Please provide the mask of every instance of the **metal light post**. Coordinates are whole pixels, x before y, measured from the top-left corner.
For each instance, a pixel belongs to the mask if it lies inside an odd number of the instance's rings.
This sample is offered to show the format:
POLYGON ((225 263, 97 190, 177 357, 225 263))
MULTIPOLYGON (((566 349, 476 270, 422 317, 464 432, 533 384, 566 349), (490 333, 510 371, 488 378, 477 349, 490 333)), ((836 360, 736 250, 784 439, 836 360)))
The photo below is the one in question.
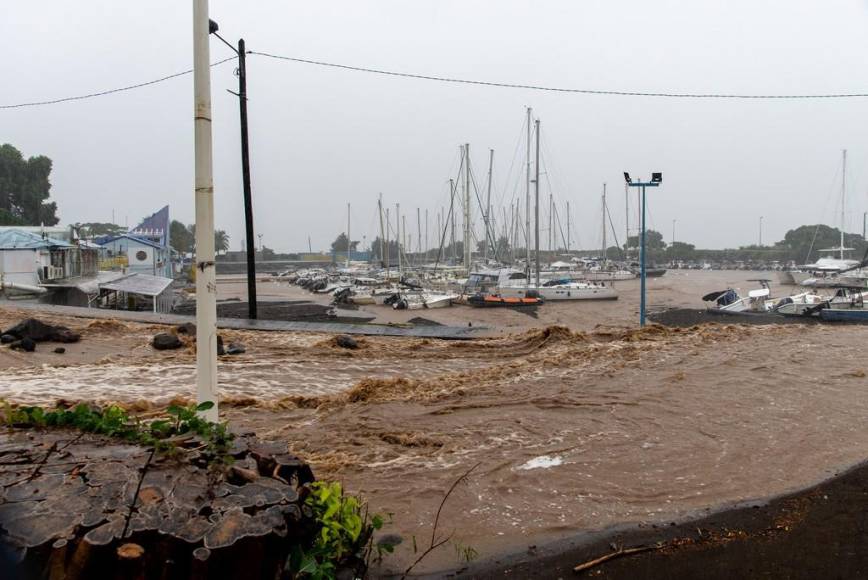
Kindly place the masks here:
POLYGON ((218 34, 219 27, 215 21, 209 19, 209 32, 219 39, 238 55, 239 63, 238 67, 239 93, 229 92, 239 97, 240 111, 241 144, 243 191, 244 200, 247 262, 248 316, 251 319, 257 319, 256 270, 255 263, 255 249, 250 172, 247 107, 246 58, 246 52, 244 39, 239 39, 237 48, 233 46, 218 34))
POLYGON ((651 181, 645 182, 639 181, 634 183, 631 179, 629 173, 624 172, 624 177, 628 186, 641 188, 640 259, 640 326, 645 326, 646 318, 646 187, 658 187, 662 181, 662 173, 658 172, 652 173, 652 177, 651 181))

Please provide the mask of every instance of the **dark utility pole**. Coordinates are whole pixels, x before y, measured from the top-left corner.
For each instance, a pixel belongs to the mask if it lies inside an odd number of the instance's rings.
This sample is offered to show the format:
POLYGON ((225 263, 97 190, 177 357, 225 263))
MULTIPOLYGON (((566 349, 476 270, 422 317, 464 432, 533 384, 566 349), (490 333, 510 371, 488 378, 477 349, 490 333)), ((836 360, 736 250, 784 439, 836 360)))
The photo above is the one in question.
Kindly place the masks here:
POLYGON ((241 143, 243 191, 244 199, 246 237, 248 303, 248 319, 257 319, 256 271, 255 260, 255 244, 250 176, 248 129, 246 71, 246 55, 244 39, 239 39, 237 51, 239 59, 238 75, 239 79, 239 90, 241 143))
POLYGON ((239 39, 237 49, 218 34, 219 26, 215 21, 209 19, 209 31, 237 54, 239 61, 237 72, 239 79, 239 93, 229 92, 239 97, 240 111, 242 170, 245 217, 247 268, 248 286, 248 319, 257 319, 256 275, 255 264, 255 251, 249 157, 247 105, 246 66, 246 53, 244 39, 239 39))

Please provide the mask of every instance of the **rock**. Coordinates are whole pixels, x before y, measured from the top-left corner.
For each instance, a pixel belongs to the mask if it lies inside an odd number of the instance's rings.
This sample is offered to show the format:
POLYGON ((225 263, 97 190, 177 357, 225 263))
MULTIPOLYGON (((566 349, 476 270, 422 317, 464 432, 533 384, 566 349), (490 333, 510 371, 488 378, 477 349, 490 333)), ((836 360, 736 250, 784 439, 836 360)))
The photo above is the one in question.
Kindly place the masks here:
POLYGON ((26 337, 10 344, 10 348, 17 350, 22 350, 28 352, 33 352, 36 347, 35 341, 28 337, 26 337))
POLYGON ((335 340, 335 344, 339 347, 349 349, 358 349, 358 344, 356 340, 350 336, 346 335, 338 335, 335 340))
POLYGON ((57 347, 54 349, 54 353, 59 354, 64 354, 66 351, 67 350, 63 347, 57 347))
POLYGON ((196 336, 197 329, 196 324, 190 322, 186 322, 176 327, 176 332, 179 334, 185 334, 191 336, 196 336))
POLYGON ((233 355, 246 353, 246 350, 242 343, 236 342, 231 342, 228 346, 226 350, 226 354, 233 355))
POLYGON ((217 336, 217 355, 220 356, 226 354, 226 353, 222 336, 218 335, 217 336))
POLYGON ((53 341, 67 343, 76 342, 80 340, 81 336, 68 328, 63 326, 55 326, 44 323, 38 319, 30 318, 22 321, 2 333, 5 335, 10 335, 19 340, 28 338, 35 342, 53 341))
POLYGON ((160 350, 178 349, 184 345, 176 335, 167 333, 159 333, 153 337, 152 344, 153 348, 160 350))
POLYGON ((4 334, 0 335, 0 344, 9 344, 16 341, 18 339, 14 336, 9 334, 4 334))

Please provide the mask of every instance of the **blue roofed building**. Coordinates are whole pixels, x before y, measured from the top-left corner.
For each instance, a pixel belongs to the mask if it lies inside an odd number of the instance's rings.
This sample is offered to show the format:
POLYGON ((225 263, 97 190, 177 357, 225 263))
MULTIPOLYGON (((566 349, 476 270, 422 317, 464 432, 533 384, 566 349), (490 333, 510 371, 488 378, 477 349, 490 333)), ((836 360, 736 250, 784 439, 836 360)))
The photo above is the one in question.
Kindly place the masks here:
POLYGON ((170 242, 170 229, 169 206, 164 207, 145 219, 141 223, 124 234, 100 238, 95 241, 105 249, 106 253, 100 269, 110 269, 133 273, 140 273, 169 278, 175 277, 170 242))

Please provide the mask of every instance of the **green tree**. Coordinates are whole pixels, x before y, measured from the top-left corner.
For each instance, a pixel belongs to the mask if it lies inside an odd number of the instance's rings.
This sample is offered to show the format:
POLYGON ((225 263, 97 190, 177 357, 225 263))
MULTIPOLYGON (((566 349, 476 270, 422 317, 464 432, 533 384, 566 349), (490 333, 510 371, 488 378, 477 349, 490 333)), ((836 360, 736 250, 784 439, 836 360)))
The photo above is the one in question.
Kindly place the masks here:
MULTIPOLYGON (((386 250, 386 254, 390 256, 390 261, 397 261, 398 251, 398 245, 396 240, 390 240, 387 247, 384 239, 382 245, 386 250)), ((378 235, 371 243, 371 252, 373 261, 383 261, 381 254, 381 239, 378 235)))
POLYGON ((128 230, 120 225, 107 222, 88 222, 74 225, 78 230, 80 236, 84 238, 93 238, 103 236, 112 236, 124 233, 128 230))
MULTIPOLYGON (((665 248, 666 244, 661 233, 650 229, 646 231, 646 248, 649 250, 661 250, 665 248)), ((639 247, 639 235, 635 236, 631 236, 627 239, 627 243, 626 245, 627 249, 634 249, 639 247)))
POLYGON ((214 240, 215 252, 225 252, 229 250, 229 243, 230 237, 225 230, 215 230, 214 235, 214 240))
MULTIPOLYGON (((331 252, 336 253, 341 252, 346 253, 347 249, 347 238, 346 233, 342 233, 331 243, 331 252)), ((356 252, 359 241, 350 242, 351 247, 351 251, 356 252)))
MULTIPOLYGON (((799 263, 808 263, 814 261, 823 255, 830 256, 827 252, 821 253, 817 250, 840 247, 841 231, 837 228, 822 225, 804 225, 788 231, 783 240, 775 244, 775 248, 784 251, 786 259, 793 260, 799 263)), ((866 243, 860 235, 844 233, 844 243, 846 247, 851 248, 857 251, 852 257, 856 259, 861 259, 866 247, 866 243)))
POLYGON ((187 254, 193 251, 194 247, 194 235, 191 228, 176 220, 172 220, 170 227, 170 244, 176 251, 183 255, 187 254))
MULTIPOLYGON (((229 251, 229 243, 230 237, 225 230, 218 229, 214 231, 214 247, 216 253, 229 251)), ((196 247, 195 240, 196 227, 195 224, 190 224, 185 227, 190 237, 186 239, 182 233, 182 240, 187 239, 190 244, 190 251, 195 252, 196 247)), ((170 237, 175 238, 175 229, 170 229, 170 237)), ((172 245, 176 250, 181 251, 175 245, 175 240, 171 240, 172 245)), ((170 228, 175 227, 174 222, 170 226, 170 228)))
POLYGON ((26 225, 24 221, 13 214, 8 210, 0 207, 0 226, 5 226, 26 225))
POLYGON ((50 195, 51 184, 49 178, 53 163, 48 157, 40 156, 24 159, 20 151, 10 144, 3 144, 0 148, 0 222, 11 222, 10 225, 56 225, 58 221, 56 203, 47 201, 50 195))
POLYGON ((695 245, 683 242, 676 241, 669 245, 666 251, 666 257, 669 259, 689 260, 694 258, 695 254, 695 245))

